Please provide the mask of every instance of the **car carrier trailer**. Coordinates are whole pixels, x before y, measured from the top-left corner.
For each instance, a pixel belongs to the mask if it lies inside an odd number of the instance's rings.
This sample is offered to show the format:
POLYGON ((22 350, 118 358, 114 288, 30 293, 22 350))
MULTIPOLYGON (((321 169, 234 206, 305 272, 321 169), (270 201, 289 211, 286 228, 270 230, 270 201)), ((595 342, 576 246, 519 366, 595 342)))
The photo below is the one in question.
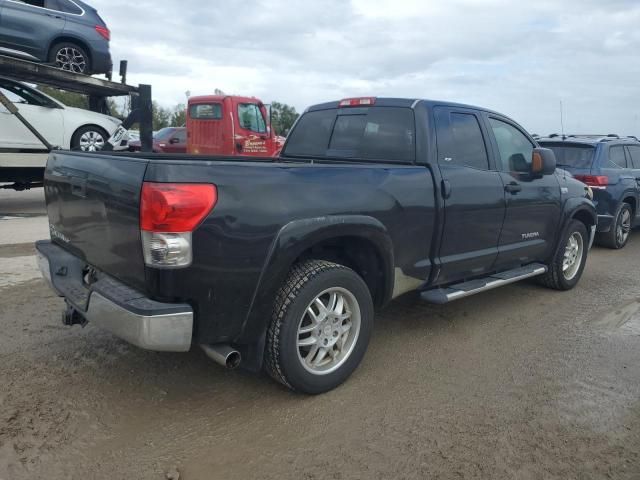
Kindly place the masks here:
MULTIPOLYGON (((90 110, 95 112, 109 114, 106 98, 117 96, 130 96, 132 108, 131 112, 120 126, 127 130, 135 123, 139 123, 140 127, 141 151, 152 152, 152 101, 151 86, 143 84, 136 87, 126 84, 127 62, 123 60, 120 64, 121 82, 114 82, 59 69, 54 67, 8 56, 0 55, 0 76, 27 83, 53 87, 70 92, 79 93, 88 96, 90 110)), ((32 132, 42 143, 42 150, 34 151, 18 151, 5 148, 0 144, 0 188, 9 188, 21 190, 42 186, 45 165, 49 152, 54 148, 20 113, 20 108, 12 103, 0 91, 0 103, 32 132)), ((104 149, 112 149, 112 144, 108 141, 104 149)))

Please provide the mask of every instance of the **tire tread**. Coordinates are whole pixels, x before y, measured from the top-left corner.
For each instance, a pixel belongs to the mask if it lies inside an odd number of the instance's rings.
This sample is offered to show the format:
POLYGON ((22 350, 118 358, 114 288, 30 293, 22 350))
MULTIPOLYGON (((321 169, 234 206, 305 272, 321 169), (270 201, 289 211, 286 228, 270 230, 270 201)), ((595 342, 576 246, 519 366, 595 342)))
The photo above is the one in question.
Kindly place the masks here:
POLYGON ((267 373, 275 380, 293 390, 296 389, 288 382, 280 361, 280 329, 290 306, 300 292, 309 282, 320 274, 332 270, 349 270, 348 267, 323 260, 309 260, 297 264, 293 266, 287 279, 279 290, 276 296, 272 318, 267 333, 264 363, 267 373))

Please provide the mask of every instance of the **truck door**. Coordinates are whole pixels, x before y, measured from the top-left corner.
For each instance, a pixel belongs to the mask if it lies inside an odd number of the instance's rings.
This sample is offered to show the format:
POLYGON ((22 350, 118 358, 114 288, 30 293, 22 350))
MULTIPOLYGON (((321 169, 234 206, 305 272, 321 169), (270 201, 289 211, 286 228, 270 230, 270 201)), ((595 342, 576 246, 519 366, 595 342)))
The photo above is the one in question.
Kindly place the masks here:
POLYGON ((500 174, 492 163, 489 148, 488 136, 478 111, 445 107, 435 107, 434 112, 437 138, 438 164, 442 177, 442 194, 444 198, 444 225, 439 256, 442 268, 436 282, 443 283, 481 275, 490 271, 498 253, 498 243, 505 213, 505 193, 500 174))
POLYGON ((499 244, 499 254, 494 267, 499 270, 515 267, 535 261, 546 261, 554 248, 561 211, 560 190, 559 181, 555 175, 531 175, 530 170, 535 143, 520 127, 505 118, 494 115, 486 115, 488 127, 491 131, 490 135, 506 198, 506 213, 499 244))
POLYGON ((273 137, 267 127, 266 114, 266 108, 261 103, 253 103, 238 101, 236 110, 237 114, 237 124, 235 128, 235 146, 238 155, 243 155, 264 157, 269 156, 274 153, 273 137))

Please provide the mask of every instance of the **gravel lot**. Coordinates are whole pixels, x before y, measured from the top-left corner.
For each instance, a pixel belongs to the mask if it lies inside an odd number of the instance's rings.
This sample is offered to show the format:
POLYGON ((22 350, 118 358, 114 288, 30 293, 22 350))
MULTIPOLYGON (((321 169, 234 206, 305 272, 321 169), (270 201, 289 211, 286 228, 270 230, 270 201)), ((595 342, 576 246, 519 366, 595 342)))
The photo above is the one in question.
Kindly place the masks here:
POLYGON ((185 355, 141 351, 91 326, 67 328, 60 323, 61 300, 52 294, 36 272, 32 241, 48 236, 40 189, 28 192, 0 192, 0 479, 162 479, 179 470, 181 479, 604 479, 639 479, 640 471, 640 233, 636 233, 622 252, 594 248, 581 283, 572 292, 554 292, 530 283, 517 284, 443 306, 424 305, 413 294, 401 298, 380 313, 367 357, 351 379, 339 389, 315 398, 290 393, 267 378, 238 371, 225 372, 196 349, 185 355))

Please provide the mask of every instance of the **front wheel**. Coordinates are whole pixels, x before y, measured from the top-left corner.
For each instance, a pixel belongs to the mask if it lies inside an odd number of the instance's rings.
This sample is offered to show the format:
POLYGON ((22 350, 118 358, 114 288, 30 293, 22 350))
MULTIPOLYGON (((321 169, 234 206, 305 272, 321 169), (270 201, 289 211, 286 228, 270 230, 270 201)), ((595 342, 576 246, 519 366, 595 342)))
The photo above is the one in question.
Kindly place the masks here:
POLYGON ((576 220, 571 220, 564 232, 562 239, 552 261, 548 266, 548 271, 539 278, 541 283, 547 287, 559 290, 570 290, 577 284, 583 272, 586 262, 589 246, 589 239, 585 225, 581 222, 576 220))
POLYGON ((267 334, 265 353, 265 368, 274 379, 294 390, 310 394, 323 393, 336 387, 346 380, 357 367, 363 358, 368 345, 373 325, 374 308, 369 289, 360 276, 345 266, 321 260, 309 260, 293 266, 286 282, 278 292, 271 322, 267 334))
POLYGON ((71 150, 78 150, 86 152, 93 152, 102 150, 109 138, 109 136, 105 130, 99 127, 90 125, 78 129, 74 134, 71 141, 71 150))

